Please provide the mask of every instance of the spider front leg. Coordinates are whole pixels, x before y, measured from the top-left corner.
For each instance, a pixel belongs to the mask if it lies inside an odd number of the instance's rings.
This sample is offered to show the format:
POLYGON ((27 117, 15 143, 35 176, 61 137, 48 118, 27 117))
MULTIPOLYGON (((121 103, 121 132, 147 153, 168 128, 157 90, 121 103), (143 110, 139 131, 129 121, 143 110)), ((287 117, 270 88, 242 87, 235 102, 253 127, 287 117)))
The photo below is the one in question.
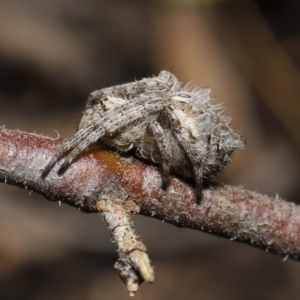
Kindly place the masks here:
POLYGON ((45 177, 59 160, 65 155, 68 150, 72 149, 70 153, 66 156, 65 160, 58 170, 58 174, 61 175, 69 166, 76 157, 90 145, 98 141, 105 133, 104 127, 97 127, 93 126, 83 127, 78 130, 74 136, 65 142, 65 143, 53 157, 46 167, 44 169, 41 176, 45 177))
POLYGON ((81 123, 83 127, 79 128, 75 135, 64 144, 54 156, 42 172, 42 176, 45 177, 60 159, 68 150, 72 149, 70 153, 66 157, 58 172, 60 175, 64 172, 76 157, 90 145, 102 139, 104 135, 113 133, 127 125, 143 117, 143 106, 132 103, 125 107, 121 107, 107 111, 101 114, 95 112, 94 115, 83 116, 81 123))
POLYGON ((147 153, 147 150, 151 153, 151 149, 153 151, 153 143, 152 145, 146 142, 148 140, 152 137, 158 149, 161 158, 162 178, 162 188, 166 188, 167 185, 169 181, 170 176, 171 158, 170 150, 164 135, 163 129, 157 121, 152 121, 150 122, 149 122, 146 128, 145 133, 143 144, 143 148, 147 153))
POLYGON ((172 106, 165 106, 162 113, 166 116, 170 123, 171 128, 176 138, 184 150, 191 163, 193 166, 193 170, 196 187, 196 194, 197 202, 199 203, 201 199, 202 195, 202 184, 203 172, 202 161, 198 157, 196 150, 190 142, 186 135, 177 116, 174 112, 172 106))
POLYGON ((59 169, 58 172, 60 174, 64 172, 74 159, 76 157, 91 144, 97 141, 100 137, 104 135, 104 130, 99 127, 97 131, 92 127, 86 127, 79 129, 73 137, 66 141, 56 154, 52 158, 48 165, 44 169, 41 176, 45 177, 60 159, 68 150, 73 149, 67 156, 64 162, 59 169))
POLYGON ((83 138, 81 142, 76 146, 70 154, 68 154, 65 160, 61 166, 58 172, 60 174, 62 174, 70 165, 77 156, 81 153, 89 146, 92 144, 96 143, 104 134, 104 132, 103 128, 97 128, 97 129, 86 134, 85 138, 83 138))

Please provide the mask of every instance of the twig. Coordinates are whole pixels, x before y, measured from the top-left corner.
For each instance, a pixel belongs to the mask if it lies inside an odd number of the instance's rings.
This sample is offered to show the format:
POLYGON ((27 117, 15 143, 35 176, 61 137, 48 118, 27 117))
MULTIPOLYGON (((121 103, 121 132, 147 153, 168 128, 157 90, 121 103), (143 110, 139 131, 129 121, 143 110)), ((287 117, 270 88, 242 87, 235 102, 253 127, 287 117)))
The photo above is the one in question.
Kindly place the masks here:
POLYGON ((115 266, 132 296, 142 281, 152 282, 154 278, 153 271, 146 253, 146 249, 135 234, 130 218, 130 214, 137 213, 156 218, 180 227, 186 227, 207 232, 233 240, 245 243, 269 252, 288 258, 300 260, 300 208, 295 204, 283 201, 277 197, 271 198, 242 188, 211 182, 206 182, 203 192, 201 203, 197 204, 192 186, 176 178, 172 178, 166 190, 161 189, 161 177, 156 167, 148 164, 130 156, 123 157, 110 150, 98 147, 90 148, 79 157, 62 176, 57 176, 58 164, 45 179, 41 177, 41 171, 64 140, 55 140, 45 137, 18 131, 0 128, 0 182, 15 185, 41 194, 51 201, 60 201, 75 207, 86 213, 101 212, 113 233, 113 237, 119 248, 119 260, 115 266))

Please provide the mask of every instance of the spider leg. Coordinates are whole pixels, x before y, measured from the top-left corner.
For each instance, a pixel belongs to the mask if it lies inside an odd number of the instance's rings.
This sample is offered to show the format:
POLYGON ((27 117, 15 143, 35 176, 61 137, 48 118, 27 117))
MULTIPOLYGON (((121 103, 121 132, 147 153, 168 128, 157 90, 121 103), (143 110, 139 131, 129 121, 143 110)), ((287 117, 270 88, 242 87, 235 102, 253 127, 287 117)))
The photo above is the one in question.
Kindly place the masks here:
POLYGON ((196 182, 196 193, 197 203, 199 204, 201 200, 202 196, 202 186, 203 170, 201 161, 199 162, 194 164, 195 184, 196 182))
MULTIPOLYGON (((80 141, 78 142, 77 143, 76 147, 67 155, 65 160, 61 166, 58 172, 58 174, 62 174, 69 166, 75 158, 89 146, 94 143, 98 141, 105 133, 104 129, 98 127, 97 130, 85 132, 82 136, 80 141)), ((77 132, 80 133, 80 131, 77 132)))
POLYGON ((201 159, 198 158, 196 150, 190 143, 189 139, 186 137, 186 133, 182 130, 181 124, 178 118, 174 112, 171 106, 166 106, 163 110, 163 114, 165 114, 170 123, 172 129, 179 143, 180 143, 191 162, 193 166, 193 170, 195 178, 196 188, 196 194, 197 202, 199 203, 201 199, 202 195, 202 185, 203 171, 201 159))
POLYGON ((154 114, 161 110, 165 101, 161 101, 157 104, 157 99, 152 99, 147 102, 147 108, 144 103, 141 103, 137 100, 131 103, 126 106, 122 106, 110 111, 107 111, 104 115, 102 127, 105 128, 105 134, 112 134, 126 126, 132 123, 137 122, 142 119, 145 119, 145 115, 154 114))
POLYGON ((163 130, 159 123, 156 121, 152 121, 150 122, 149 122, 146 128, 145 135, 145 139, 147 139, 147 132, 150 132, 153 136, 160 153, 162 162, 162 187, 166 189, 170 176, 171 157, 169 148, 165 138, 163 130))
POLYGON ((52 158, 51 160, 43 170, 42 175, 44 178, 50 171, 58 161, 66 152, 72 148, 74 148, 68 156, 67 156, 65 161, 59 170, 59 173, 62 173, 77 155, 85 149, 89 145, 95 140, 96 141, 104 134, 104 130, 93 131, 93 128, 89 127, 85 127, 80 129, 73 137, 66 141, 56 154, 52 158), (90 137, 87 141, 86 137, 95 136, 91 143, 90 137))
POLYGON ((125 108, 121 107, 112 111, 108 111, 105 117, 103 124, 102 125, 104 129, 105 127, 105 132, 109 134, 112 134, 117 131, 131 123, 140 119, 144 117, 144 107, 141 105, 129 105, 131 106, 125 108))

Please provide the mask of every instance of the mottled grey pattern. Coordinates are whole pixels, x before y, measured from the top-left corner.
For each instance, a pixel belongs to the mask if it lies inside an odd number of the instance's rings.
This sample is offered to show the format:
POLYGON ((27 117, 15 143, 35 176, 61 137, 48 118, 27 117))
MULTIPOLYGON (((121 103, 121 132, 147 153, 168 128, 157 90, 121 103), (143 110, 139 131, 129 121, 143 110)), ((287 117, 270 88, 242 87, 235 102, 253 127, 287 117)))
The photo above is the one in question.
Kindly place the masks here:
POLYGON ((167 185, 170 173, 178 174, 195 180, 198 200, 201 196, 202 178, 211 178, 223 168, 230 160, 230 156, 234 150, 244 148, 244 142, 239 133, 233 130, 229 126, 230 119, 222 115, 219 107, 212 104, 209 94, 210 90, 201 88, 193 89, 188 86, 183 87, 174 75, 167 71, 161 71, 159 76, 121 85, 94 91, 90 95, 76 134, 66 142, 54 156, 46 167, 43 173, 47 174, 62 156, 71 149, 60 169, 65 170, 76 156, 77 156, 91 144, 100 141, 121 152, 132 150, 139 156, 155 162, 161 166, 163 187, 167 185))

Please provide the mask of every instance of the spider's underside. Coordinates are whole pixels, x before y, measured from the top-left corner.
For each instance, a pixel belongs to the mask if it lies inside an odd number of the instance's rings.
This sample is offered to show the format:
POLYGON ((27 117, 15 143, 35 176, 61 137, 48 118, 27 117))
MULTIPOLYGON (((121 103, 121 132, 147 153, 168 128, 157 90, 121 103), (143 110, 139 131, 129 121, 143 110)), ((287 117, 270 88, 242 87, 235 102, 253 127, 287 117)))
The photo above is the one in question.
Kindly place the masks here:
POLYGON ((209 89, 192 89, 188 87, 183 87, 174 75, 167 71, 161 71, 157 77, 147 78, 134 82, 94 91, 90 95, 76 134, 65 143, 54 156, 43 171, 44 176, 48 173, 61 157, 71 150, 59 170, 65 170, 76 157, 90 145, 98 141, 102 142, 119 151, 124 152, 132 150, 139 156, 159 164, 161 168, 163 187, 166 187, 171 172, 195 180, 197 197, 201 199, 202 178, 211 178, 221 170, 229 160, 233 150, 244 148, 244 142, 240 135, 228 126, 230 119, 222 115, 219 108, 211 103, 209 89))

